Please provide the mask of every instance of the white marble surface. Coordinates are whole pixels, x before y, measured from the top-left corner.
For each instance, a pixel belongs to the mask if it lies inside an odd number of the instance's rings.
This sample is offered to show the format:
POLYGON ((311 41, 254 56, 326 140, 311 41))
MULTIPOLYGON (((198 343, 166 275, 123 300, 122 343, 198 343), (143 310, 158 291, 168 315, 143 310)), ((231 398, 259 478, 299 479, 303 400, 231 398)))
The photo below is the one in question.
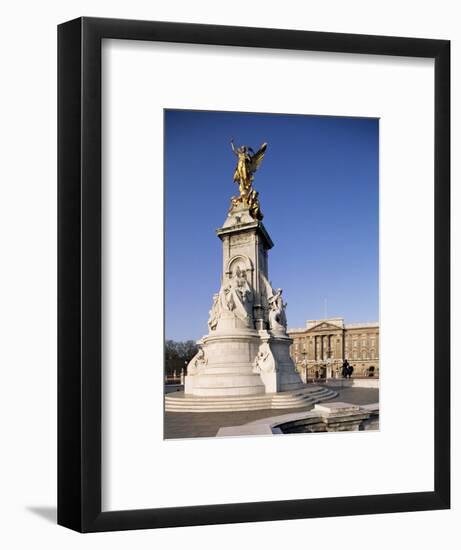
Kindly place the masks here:
MULTIPOLYGON (((377 404, 359 406, 341 402, 332 402, 327 404, 317 405, 311 411, 278 415, 257 420, 243 425, 226 427, 220 428, 217 433, 217 437, 236 436, 263 435, 271 435, 284 434, 279 426, 286 423, 307 419, 323 421, 323 415, 321 414, 324 410, 333 411, 343 417, 344 422, 351 422, 352 416, 357 418, 357 425, 367 418, 369 414, 379 412, 379 405, 377 404)), ((356 431, 355 429, 350 431, 356 431)))
POLYGON ((273 244, 263 224, 252 219, 248 211, 240 208, 231 211, 224 224, 217 232, 222 242, 223 262, 220 290, 213 297, 208 321, 209 333, 199 341, 199 351, 189 364, 185 381, 185 395, 213 397, 254 396, 299 389, 305 387, 290 357, 289 349, 292 342, 286 331, 285 303, 283 302, 281 289, 274 290, 269 282, 267 253, 273 244))

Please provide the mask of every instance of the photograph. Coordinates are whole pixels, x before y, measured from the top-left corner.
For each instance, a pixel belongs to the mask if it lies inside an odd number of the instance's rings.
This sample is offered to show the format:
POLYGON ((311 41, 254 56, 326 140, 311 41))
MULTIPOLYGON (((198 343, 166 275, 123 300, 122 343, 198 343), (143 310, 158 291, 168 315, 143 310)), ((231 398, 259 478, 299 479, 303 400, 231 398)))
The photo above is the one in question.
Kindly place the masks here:
POLYGON ((168 109, 164 109, 165 310, 164 315, 164 439, 301 434, 379 430, 380 329, 379 318, 379 118, 168 109))

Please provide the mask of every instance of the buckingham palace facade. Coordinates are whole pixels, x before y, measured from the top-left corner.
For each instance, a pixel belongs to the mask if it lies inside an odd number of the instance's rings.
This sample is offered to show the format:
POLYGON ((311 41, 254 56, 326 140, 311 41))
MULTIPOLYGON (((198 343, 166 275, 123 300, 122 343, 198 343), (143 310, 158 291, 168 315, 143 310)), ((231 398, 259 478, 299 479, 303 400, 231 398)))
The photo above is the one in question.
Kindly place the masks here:
POLYGON ((297 368, 305 379, 337 378, 341 377, 341 370, 343 362, 346 358, 353 369, 352 377, 379 377, 379 322, 346 324, 343 318, 330 318, 318 320, 308 320, 305 328, 298 328, 288 329, 288 334, 294 340, 291 349, 291 354, 297 368))

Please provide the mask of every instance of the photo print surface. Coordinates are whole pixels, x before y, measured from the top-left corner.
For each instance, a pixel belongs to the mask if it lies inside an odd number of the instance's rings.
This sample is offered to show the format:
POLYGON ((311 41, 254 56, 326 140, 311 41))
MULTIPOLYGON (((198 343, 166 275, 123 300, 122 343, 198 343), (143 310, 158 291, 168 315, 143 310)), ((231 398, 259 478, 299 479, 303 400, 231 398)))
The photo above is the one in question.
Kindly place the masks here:
POLYGON ((165 261, 164 439, 295 434, 379 430, 379 119, 364 118, 164 109, 165 261))

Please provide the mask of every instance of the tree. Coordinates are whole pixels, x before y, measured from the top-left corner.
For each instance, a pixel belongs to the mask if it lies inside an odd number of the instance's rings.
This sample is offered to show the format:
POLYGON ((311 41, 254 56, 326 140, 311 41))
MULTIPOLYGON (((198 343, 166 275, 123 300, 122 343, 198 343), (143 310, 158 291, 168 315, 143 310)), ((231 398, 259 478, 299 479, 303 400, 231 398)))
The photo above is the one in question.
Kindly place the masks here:
POLYGON ((175 370, 178 377, 182 369, 185 369, 188 363, 197 352, 198 348, 196 343, 194 341, 190 340, 179 342, 171 340, 165 340, 165 374, 171 377, 175 370))

